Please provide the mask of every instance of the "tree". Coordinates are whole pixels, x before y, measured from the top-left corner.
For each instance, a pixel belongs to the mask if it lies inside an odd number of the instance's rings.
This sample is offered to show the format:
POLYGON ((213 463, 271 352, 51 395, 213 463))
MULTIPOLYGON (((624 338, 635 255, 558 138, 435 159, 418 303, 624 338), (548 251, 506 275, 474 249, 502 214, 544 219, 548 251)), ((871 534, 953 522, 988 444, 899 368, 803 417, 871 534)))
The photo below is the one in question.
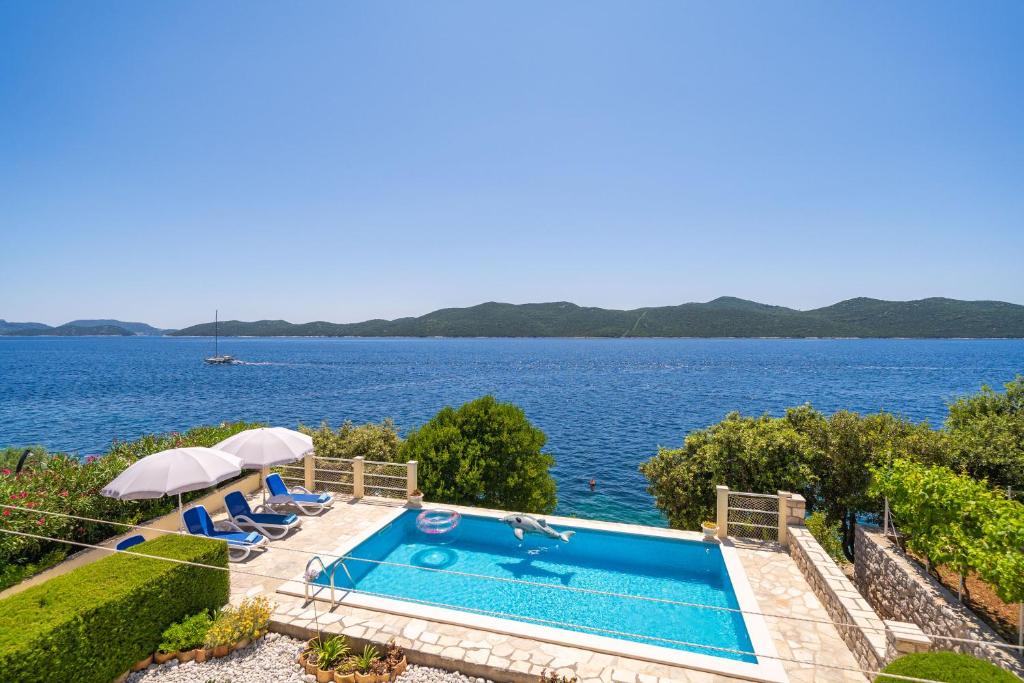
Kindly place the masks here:
POLYGON ((853 560, 856 523, 859 515, 881 513, 877 500, 867 494, 871 479, 871 467, 882 465, 900 457, 931 464, 944 464, 947 458, 941 433, 931 429, 926 423, 916 424, 885 412, 863 416, 849 411, 838 411, 827 418, 807 416, 804 408, 790 410, 788 414, 816 445, 812 467, 818 478, 813 501, 825 514, 829 523, 839 523, 844 555, 853 560))
POLYGON ((537 513, 549 513, 556 507, 556 484, 548 472, 555 459, 541 451, 546 441, 545 434, 530 423, 522 409, 512 404, 498 402, 491 396, 485 396, 456 408, 446 407, 422 427, 410 433, 401 448, 401 459, 419 461, 419 485, 427 498, 434 501, 537 513))
POLYGON ((1017 376, 1015 380, 1004 385, 1006 392, 1000 393, 984 385, 979 393, 959 399, 949 406, 946 424, 955 469, 965 472, 978 479, 986 479, 991 486, 1024 488, 1024 376, 1017 376))
MULTIPOLYGON (((789 417, 775 418, 767 416, 749 417, 733 412, 720 423, 687 434, 682 449, 660 448, 657 455, 639 467, 649 482, 648 491, 654 496, 657 506, 668 518, 672 527, 696 529, 703 520, 714 519, 716 494, 715 485, 724 484, 736 490, 755 492, 773 492, 779 489, 802 493, 811 501, 816 478, 810 466, 814 459, 812 442, 789 417)), ((800 412, 799 419, 814 419, 805 412, 800 412)))

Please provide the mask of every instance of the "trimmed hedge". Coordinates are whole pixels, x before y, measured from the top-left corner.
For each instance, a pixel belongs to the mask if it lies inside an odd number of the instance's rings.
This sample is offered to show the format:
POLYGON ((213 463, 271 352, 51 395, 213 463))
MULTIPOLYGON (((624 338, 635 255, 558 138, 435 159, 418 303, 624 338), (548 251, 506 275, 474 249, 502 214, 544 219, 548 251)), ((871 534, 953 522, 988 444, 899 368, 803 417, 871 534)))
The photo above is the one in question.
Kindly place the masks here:
MULTIPOLYGON (((883 669, 883 674, 887 673, 950 683, 1020 683, 1020 679, 1013 674, 986 661, 967 655, 944 651, 906 655, 895 660, 883 669)), ((901 679, 880 675, 875 679, 875 683, 904 683, 901 679)))
MULTIPOLYGON (((25 683, 61 680, 107 683, 158 648, 163 630, 176 621, 206 609, 218 609, 229 600, 229 576, 227 572, 152 559, 116 554, 76 569, 0 601, 0 681, 25 683)), ((223 542, 186 536, 166 535, 134 547, 131 551, 227 568, 228 562, 227 546, 223 542)))

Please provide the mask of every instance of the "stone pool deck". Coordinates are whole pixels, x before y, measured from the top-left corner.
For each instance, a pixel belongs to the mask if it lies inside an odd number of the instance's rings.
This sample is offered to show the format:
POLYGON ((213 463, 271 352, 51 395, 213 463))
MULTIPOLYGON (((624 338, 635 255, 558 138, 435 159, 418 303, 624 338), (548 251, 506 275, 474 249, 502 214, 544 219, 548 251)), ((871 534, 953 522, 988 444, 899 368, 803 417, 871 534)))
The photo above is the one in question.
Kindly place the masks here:
MULTIPOLYGON (((400 615, 298 597, 277 592, 290 579, 301 575, 313 554, 334 552, 349 545, 355 538, 381 527, 405 502, 365 497, 359 501, 339 499, 331 511, 317 517, 304 517, 302 529, 281 540, 273 541, 268 551, 232 565, 231 590, 234 603, 249 595, 264 594, 277 603, 271 629, 301 638, 316 630, 346 634, 360 649, 365 641, 381 644, 393 639, 407 650, 410 662, 456 670, 470 675, 518 683, 535 682, 545 669, 576 676, 584 683, 665 683, 672 680, 694 683, 722 683, 739 680, 732 677, 520 637, 514 635, 400 615)), ((788 553, 776 544, 736 541, 735 546, 761 612, 829 622, 828 615, 788 553)), ((850 669, 859 669, 856 660, 831 623, 816 623, 766 616, 765 621, 779 657, 850 669)), ((863 682, 868 679, 856 672, 783 661, 784 672, 793 683, 828 682, 863 682)), ((611 528, 629 530, 629 525, 607 525, 611 528)))

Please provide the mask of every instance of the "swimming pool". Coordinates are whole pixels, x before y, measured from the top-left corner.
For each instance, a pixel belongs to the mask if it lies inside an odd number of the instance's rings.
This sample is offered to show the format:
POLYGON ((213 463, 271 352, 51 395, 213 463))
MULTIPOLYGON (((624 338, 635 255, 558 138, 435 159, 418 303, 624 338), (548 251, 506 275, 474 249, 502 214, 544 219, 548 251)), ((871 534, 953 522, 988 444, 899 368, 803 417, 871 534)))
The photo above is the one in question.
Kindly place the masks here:
POLYGON ((676 537, 680 532, 657 530, 651 534, 625 533, 605 529, 611 525, 579 521, 570 526, 550 521, 560 531, 575 531, 569 543, 528 533, 522 542, 494 515, 463 514, 456 530, 445 534, 426 534, 417 527, 418 510, 406 510, 346 551, 344 560, 332 564, 313 581, 326 587, 332 578, 339 593, 354 589, 341 601, 474 626, 498 626, 505 632, 672 663, 703 664, 697 668, 747 673, 748 677, 772 680, 773 676, 750 676, 760 662, 753 652, 765 652, 763 622, 758 617, 758 648, 752 640, 746 617, 734 609, 750 609, 751 591, 742 576, 747 605, 741 605, 731 574, 740 565, 729 547, 676 537))

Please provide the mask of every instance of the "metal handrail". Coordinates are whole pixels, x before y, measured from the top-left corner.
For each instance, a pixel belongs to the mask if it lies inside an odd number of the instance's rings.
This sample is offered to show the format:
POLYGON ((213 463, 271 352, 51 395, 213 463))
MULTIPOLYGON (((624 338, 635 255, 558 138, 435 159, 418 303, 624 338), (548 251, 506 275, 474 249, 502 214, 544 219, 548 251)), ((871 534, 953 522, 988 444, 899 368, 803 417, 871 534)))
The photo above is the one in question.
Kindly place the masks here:
MULTIPOLYGON (((315 556, 306 563, 305 577, 304 596, 307 601, 310 600, 309 589, 312 579, 310 575, 310 568, 314 562, 319 563, 321 569, 317 576, 327 571, 326 566, 320 556, 315 556)), ((331 605, 336 604, 335 591, 334 574, 332 571, 329 575, 329 583, 331 594, 331 605)), ((346 567, 346 574, 348 572, 346 567)))

